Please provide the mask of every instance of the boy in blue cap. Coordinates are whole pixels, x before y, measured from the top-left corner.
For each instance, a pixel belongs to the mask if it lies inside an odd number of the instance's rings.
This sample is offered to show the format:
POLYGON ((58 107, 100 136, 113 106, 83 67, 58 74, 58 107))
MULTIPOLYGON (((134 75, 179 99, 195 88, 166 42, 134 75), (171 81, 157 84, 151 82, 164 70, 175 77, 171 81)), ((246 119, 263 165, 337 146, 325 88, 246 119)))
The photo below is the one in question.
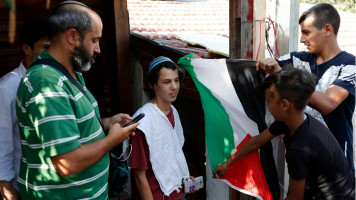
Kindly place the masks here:
POLYGON ((160 56, 152 61, 150 65, 147 80, 150 91, 152 100, 144 105, 133 115, 134 117, 141 113, 146 115, 141 121, 135 132, 136 136, 131 138, 132 150, 130 161, 130 165, 135 182, 141 199, 154 199, 177 200, 182 198, 184 194, 182 187, 182 179, 189 179, 189 172, 187 163, 182 149, 184 142, 183 130, 177 110, 171 103, 176 100, 184 74, 172 60, 166 57, 160 56))

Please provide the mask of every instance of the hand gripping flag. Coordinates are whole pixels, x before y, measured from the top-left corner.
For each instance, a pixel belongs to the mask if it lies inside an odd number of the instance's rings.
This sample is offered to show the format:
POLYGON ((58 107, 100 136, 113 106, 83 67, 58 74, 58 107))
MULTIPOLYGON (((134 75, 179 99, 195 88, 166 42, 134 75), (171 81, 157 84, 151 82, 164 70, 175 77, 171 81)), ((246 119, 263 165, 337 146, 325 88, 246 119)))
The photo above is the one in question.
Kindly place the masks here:
MULTIPOLYGON (((264 118, 265 112, 263 91, 259 88, 259 84, 263 78, 264 74, 256 72, 255 65, 255 61, 244 61, 220 59, 188 59, 187 57, 193 58, 192 54, 182 58, 178 61, 178 65, 183 68, 189 73, 199 92, 204 113, 207 148, 212 171, 219 164, 227 160, 245 141, 261 132, 267 127, 264 118)), ((234 163, 220 179, 227 183, 229 186, 241 192, 263 200, 279 199, 279 193, 278 178, 275 165, 273 159, 271 143, 270 143, 261 148, 260 153, 255 151, 234 163)))

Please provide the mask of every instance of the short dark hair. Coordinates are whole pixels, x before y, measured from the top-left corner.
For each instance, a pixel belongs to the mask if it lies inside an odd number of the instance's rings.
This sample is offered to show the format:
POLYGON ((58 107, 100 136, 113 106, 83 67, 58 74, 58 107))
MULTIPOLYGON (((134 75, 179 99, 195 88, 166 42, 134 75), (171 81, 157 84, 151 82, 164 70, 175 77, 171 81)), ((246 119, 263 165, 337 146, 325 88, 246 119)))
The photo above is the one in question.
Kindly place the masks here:
MULTIPOLYGON (((160 73, 159 73, 162 68, 165 68, 174 70, 178 70, 178 75, 180 84, 181 84, 184 78, 184 73, 185 73, 184 69, 183 69, 179 67, 174 63, 173 62, 165 61, 155 66, 152 70, 148 72, 148 74, 146 78, 146 82, 152 85, 152 87, 157 83, 160 73)), ((152 100, 155 96, 155 94, 152 88, 146 87, 149 93, 149 96, 152 100)))
POLYGON ((93 29, 92 23, 92 19, 87 11, 80 9, 79 5, 80 6, 90 9, 84 4, 79 2, 73 1, 67 1, 63 2, 56 7, 52 13, 49 18, 49 23, 51 27, 52 32, 51 36, 54 36, 60 33, 62 33, 72 28, 76 29, 82 38, 84 37, 87 32, 93 29), (72 6, 76 4, 78 6, 72 6))
POLYGON ((299 19, 299 24, 301 24, 306 18, 310 16, 314 16, 315 18, 313 24, 316 27, 320 30, 327 24, 330 24, 333 28, 334 34, 337 36, 340 25, 340 16, 338 12, 331 4, 326 3, 322 3, 314 6, 310 8, 303 13, 299 19))
POLYGON ((299 69, 291 67, 285 67, 279 71, 272 74, 265 79, 262 85, 264 89, 267 89, 274 85, 279 95, 281 100, 285 99, 293 103, 296 109, 300 111, 305 108, 309 100, 315 89, 315 80, 314 75, 304 70, 299 69))
POLYGON ((31 20, 27 22, 22 26, 21 27, 19 31, 19 37, 20 35, 19 42, 20 46, 22 46, 22 44, 27 44, 32 49, 34 48, 34 44, 40 40, 43 39, 49 39, 50 29, 49 25, 47 21, 37 20, 31 20))

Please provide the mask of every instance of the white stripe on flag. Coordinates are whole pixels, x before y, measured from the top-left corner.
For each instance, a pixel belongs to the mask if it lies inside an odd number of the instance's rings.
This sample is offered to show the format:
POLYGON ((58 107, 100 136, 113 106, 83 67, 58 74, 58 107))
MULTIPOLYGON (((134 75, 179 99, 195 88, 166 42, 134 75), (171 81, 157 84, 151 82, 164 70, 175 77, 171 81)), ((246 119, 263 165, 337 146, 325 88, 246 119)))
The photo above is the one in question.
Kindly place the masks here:
POLYGON ((230 123, 233 129, 234 135, 234 141, 235 147, 238 146, 248 133, 252 136, 258 135, 259 133, 257 124, 249 118, 246 114, 236 93, 229 74, 227 69, 226 60, 224 59, 216 59, 212 60, 208 59, 194 59, 190 62, 194 67, 194 71, 196 74, 199 81, 211 90, 212 94, 219 100, 224 107, 226 112, 230 119, 230 123))

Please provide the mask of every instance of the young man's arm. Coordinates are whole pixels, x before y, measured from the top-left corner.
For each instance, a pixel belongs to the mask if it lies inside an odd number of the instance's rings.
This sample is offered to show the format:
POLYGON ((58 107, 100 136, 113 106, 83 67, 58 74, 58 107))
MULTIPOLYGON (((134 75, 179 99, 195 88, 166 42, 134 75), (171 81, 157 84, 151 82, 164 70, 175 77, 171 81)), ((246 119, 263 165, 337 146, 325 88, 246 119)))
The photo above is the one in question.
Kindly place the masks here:
POLYGON ((240 159, 263 146, 264 144, 271 140, 276 136, 271 134, 268 128, 258 135, 251 138, 242 145, 238 151, 234 154, 225 162, 218 165, 217 166, 213 172, 213 176, 216 177, 216 175, 220 176, 226 173, 227 169, 236 161, 240 159))
MULTIPOLYGON (((345 89, 339 86, 335 85, 331 85, 326 91, 325 93, 316 91, 313 94, 308 104, 311 107, 315 109, 321 113, 322 115, 326 115, 333 111, 336 108, 346 99, 349 94, 349 92, 345 89)), ((257 62, 256 65, 256 69, 259 70, 259 69, 263 70, 267 73, 270 74, 275 72, 281 70, 281 68, 278 63, 274 58, 265 58, 267 59, 262 59, 257 62)))
POLYGON ((132 169, 135 182, 138 189, 138 191, 142 200, 153 200, 153 197, 152 192, 149 185, 148 181, 146 177, 146 170, 144 169, 132 169))
POLYGON ((349 92, 345 89, 339 86, 335 85, 331 85, 326 91, 325 93, 316 91, 313 93, 308 105, 313 108, 320 112, 322 115, 326 115, 333 111, 334 110, 346 99, 349 94, 349 92))
POLYGON ((128 139, 132 132, 137 127, 139 123, 134 124, 130 126, 123 128, 117 123, 111 126, 108 136, 105 137, 92 143, 82 145, 75 149, 66 153, 51 157, 51 160, 56 170, 63 176, 69 176, 75 174, 84 170, 93 165, 97 162, 109 151, 114 147, 126 139, 128 139))
POLYGON ((305 183, 305 179, 298 180, 290 178, 289 183, 289 193, 286 199, 284 200, 302 200, 304 199, 305 183))

